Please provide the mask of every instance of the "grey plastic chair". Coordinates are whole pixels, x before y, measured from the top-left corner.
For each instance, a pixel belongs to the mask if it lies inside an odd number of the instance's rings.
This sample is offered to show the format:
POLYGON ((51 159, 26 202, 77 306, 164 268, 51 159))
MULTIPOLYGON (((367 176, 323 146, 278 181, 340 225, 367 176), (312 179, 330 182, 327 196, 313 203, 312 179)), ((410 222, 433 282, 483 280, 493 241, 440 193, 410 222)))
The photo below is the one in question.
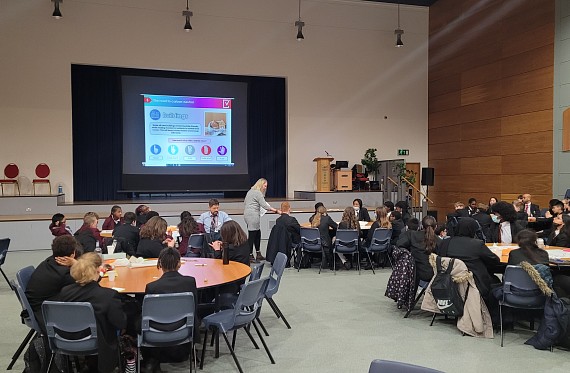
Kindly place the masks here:
POLYGON ((33 266, 28 266, 18 271, 16 275, 16 281, 11 284, 20 303, 22 307, 22 311, 21 315, 23 323, 30 328, 30 330, 14 354, 10 363, 7 368, 7 370, 11 370, 13 366, 31 339, 37 334, 41 334, 41 330, 31 307, 25 293, 26 288, 31 275, 35 269, 33 266))
POLYGON ((372 268, 373 274, 375 274, 373 262, 371 259, 370 253, 377 253, 386 255, 389 261, 391 267, 393 267, 389 252, 388 251, 391 245, 392 229, 380 228, 376 228, 373 233, 373 236, 369 247, 365 247, 369 262, 372 268))
POLYGON ((219 312, 206 316, 202 321, 206 329, 204 338, 200 366, 202 370, 205 357, 206 343, 209 328, 212 328, 223 335, 225 341, 240 373, 244 373, 234 352, 234 348, 230 343, 228 339, 227 333, 231 331, 243 328, 256 348, 259 348, 249 330, 249 326, 253 325, 259 337, 272 364, 276 364, 255 322, 255 319, 261 307, 269 281, 268 277, 246 283, 241 290, 234 309, 223 310, 219 312))
POLYGON ((441 371, 416 365, 400 362, 384 360, 377 359, 372 361, 368 372, 371 373, 444 373, 441 371))
POLYGON ((358 241, 359 241, 359 234, 358 230, 354 229, 338 229, 336 233, 336 237, 335 242, 333 248, 333 266, 335 276, 336 274, 336 261, 334 255, 335 253, 350 254, 357 254, 357 263, 359 274, 361 273, 360 268, 360 257, 358 241))
POLYGON ((277 253, 276 257, 273 263, 269 277, 269 283, 266 290, 265 294, 265 298, 271 307, 277 317, 283 320, 288 329, 291 329, 291 327, 281 311, 273 299, 273 296, 277 293, 283 273, 287 263, 287 256, 281 252, 277 253))
POLYGON ((46 327, 48 341, 52 354, 49 362, 47 371, 50 371, 56 353, 73 356, 98 355, 98 338, 96 321, 92 305, 88 302, 66 302, 44 301, 42 305, 42 311, 46 327), (77 339, 71 339, 74 334, 77 335, 77 339))
MULTIPOLYGON (((507 265, 503 278, 502 297, 499 301, 501 342, 501 347, 503 347, 503 317, 502 310, 503 306, 514 308, 531 310, 536 309, 544 309, 546 297, 540 290, 538 286, 520 266, 507 265)), ((535 323, 531 321, 531 329, 535 323)))
MULTIPOLYGON (((141 332, 138 336, 137 341, 138 348, 143 347, 162 347, 178 345, 191 342, 191 346, 190 371, 192 371, 192 355, 194 362, 194 367, 196 367, 196 354, 193 336, 194 336, 195 303, 193 293, 189 292, 181 293, 159 294, 146 294, 143 300, 141 322, 141 332)), ((137 361, 138 370, 140 373, 140 352, 137 361)))
POLYGON ((3 263, 4 264, 7 254, 11 239, 7 238, 3 238, 5 239, 0 239, 0 271, 2 274, 6 282, 10 287, 13 291, 12 285, 2 268, 3 263))
POLYGON ((322 270, 322 265, 325 259, 325 255, 324 250, 321 243, 320 233, 318 228, 309 228, 301 227, 300 231, 301 239, 300 245, 301 253, 300 258, 298 264, 298 272, 299 272, 303 257, 305 252, 314 253, 321 253, 321 263, 319 269, 319 275, 322 270))
POLYGON ((187 251, 185 256, 188 257, 192 255, 191 249, 199 249, 201 253, 204 249, 204 234, 202 233, 200 234, 194 234, 190 235, 188 242, 188 246, 187 251))

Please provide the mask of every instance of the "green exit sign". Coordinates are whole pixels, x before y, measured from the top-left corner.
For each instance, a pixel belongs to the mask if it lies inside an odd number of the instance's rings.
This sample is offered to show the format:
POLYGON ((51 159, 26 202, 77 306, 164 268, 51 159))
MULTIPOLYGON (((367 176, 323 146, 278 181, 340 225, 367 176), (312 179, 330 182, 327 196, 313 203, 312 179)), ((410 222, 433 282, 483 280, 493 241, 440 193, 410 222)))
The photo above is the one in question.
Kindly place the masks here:
POLYGON ((398 152, 398 156, 408 156, 409 154, 409 149, 399 149, 398 152))

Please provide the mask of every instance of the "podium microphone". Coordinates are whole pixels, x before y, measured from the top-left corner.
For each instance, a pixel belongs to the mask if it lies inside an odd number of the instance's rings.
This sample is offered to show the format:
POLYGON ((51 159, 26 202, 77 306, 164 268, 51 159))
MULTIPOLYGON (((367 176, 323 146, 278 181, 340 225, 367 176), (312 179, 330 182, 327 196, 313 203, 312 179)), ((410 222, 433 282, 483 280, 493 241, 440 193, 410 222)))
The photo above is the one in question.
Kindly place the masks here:
POLYGON ((325 149, 325 152, 328 157, 333 157, 328 153, 325 149))

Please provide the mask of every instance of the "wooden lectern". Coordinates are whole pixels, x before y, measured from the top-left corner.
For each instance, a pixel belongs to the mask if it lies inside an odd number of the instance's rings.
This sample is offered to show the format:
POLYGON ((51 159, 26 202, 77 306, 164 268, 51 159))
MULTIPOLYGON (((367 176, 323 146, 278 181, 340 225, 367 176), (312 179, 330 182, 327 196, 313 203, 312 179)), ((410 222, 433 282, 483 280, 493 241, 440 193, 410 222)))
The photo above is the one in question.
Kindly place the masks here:
POLYGON ((316 157, 313 161, 317 163, 317 192, 331 192, 331 183, 330 163, 335 158, 329 157, 316 157))

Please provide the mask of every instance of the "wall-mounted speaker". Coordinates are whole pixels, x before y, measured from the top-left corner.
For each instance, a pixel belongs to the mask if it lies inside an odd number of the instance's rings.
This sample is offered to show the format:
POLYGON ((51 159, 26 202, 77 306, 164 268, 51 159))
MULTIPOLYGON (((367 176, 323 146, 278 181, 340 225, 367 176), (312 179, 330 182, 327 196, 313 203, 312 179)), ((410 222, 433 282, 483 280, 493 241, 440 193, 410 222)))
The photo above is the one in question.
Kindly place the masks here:
POLYGON ((427 168, 422 168, 421 179, 421 185, 429 186, 433 186, 434 184, 434 168, 430 167, 425 167, 427 168))

